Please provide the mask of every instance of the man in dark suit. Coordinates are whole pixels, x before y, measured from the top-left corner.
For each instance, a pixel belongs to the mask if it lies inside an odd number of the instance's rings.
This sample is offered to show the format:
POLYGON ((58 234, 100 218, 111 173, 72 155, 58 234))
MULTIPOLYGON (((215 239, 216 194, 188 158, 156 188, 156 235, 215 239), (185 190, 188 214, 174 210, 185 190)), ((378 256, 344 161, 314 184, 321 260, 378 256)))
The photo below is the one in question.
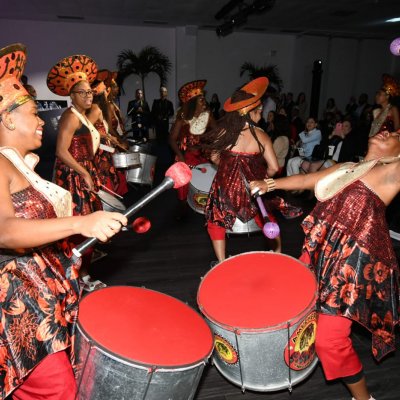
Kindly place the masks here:
POLYGON ((151 112, 153 124, 156 132, 156 136, 158 141, 163 141, 167 140, 169 132, 169 120, 174 114, 174 108, 172 102, 167 99, 168 92, 166 87, 161 86, 160 89, 160 99, 154 99, 151 112))
POLYGON ((150 110, 148 104, 145 99, 143 94, 143 90, 137 88, 135 99, 128 103, 127 112, 127 116, 131 121, 131 126, 133 134, 133 138, 139 140, 144 138, 148 139, 148 132, 150 125, 150 110))

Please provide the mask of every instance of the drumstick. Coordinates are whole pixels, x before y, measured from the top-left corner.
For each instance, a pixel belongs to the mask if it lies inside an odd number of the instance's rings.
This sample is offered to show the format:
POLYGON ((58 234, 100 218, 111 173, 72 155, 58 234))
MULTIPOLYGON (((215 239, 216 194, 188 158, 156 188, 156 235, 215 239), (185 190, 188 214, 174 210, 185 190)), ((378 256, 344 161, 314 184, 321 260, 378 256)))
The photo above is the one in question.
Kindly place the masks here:
MULTIPOLYGON (((184 186, 190 182, 192 175, 190 168, 183 162, 176 162, 166 171, 164 180, 162 181, 160 185, 153 189, 140 200, 132 205, 125 211, 122 214, 128 218, 130 217, 152 200, 167 189, 173 188, 177 189, 184 186)), ((81 257, 84 252, 98 242, 98 238, 88 238, 78 246, 72 249, 72 251, 75 257, 81 257)))
POLYGON ((258 205, 262 215, 264 219, 264 221, 267 221, 263 227, 263 231, 264 235, 270 239, 274 239, 280 235, 280 229, 277 223, 271 221, 269 217, 262 199, 258 191, 254 193, 253 194, 253 195, 256 199, 258 205))
POLYGON ((201 171, 202 173, 206 173, 207 171, 208 170, 204 167, 200 167, 194 166, 192 167, 191 168, 191 169, 195 169, 201 171))
POLYGON ((119 195, 104 185, 102 183, 101 186, 102 187, 111 194, 119 198, 119 199, 123 199, 123 197, 119 195))

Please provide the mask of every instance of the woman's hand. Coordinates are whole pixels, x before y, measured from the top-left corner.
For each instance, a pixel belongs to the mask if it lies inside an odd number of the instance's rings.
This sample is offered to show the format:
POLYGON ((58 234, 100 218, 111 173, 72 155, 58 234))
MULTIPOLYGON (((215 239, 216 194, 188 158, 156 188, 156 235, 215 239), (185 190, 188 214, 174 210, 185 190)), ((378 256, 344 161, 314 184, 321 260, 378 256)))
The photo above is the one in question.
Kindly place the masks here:
POLYGON ((116 212, 112 212, 98 211, 91 214, 80 217, 79 216, 79 220, 77 229, 80 234, 86 237, 94 237, 103 242, 107 241, 111 237, 120 231, 122 227, 127 225, 127 218, 123 215, 116 212))
POLYGON ((85 173, 81 175, 83 179, 84 180, 86 185, 86 189, 90 191, 94 191, 95 188, 94 183, 89 173, 86 171, 85 173))
POLYGON ((265 193, 275 190, 276 185, 274 179, 268 178, 269 179, 253 181, 250 182, 250 186, 251 192, 253 195, 257 193, 260 195, 262 195, 265 193))

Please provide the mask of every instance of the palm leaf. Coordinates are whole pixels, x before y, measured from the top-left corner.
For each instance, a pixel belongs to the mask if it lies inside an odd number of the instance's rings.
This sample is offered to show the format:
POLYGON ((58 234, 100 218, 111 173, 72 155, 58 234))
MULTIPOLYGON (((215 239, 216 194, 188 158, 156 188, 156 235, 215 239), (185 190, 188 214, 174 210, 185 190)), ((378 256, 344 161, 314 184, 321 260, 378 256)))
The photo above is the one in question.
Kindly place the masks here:
POLYGON ((259 77, 267 77, 272 84, 276 87, 278 91, 281 91, 283 87, 283 81, 280 76, 279 70, 277 66, 272 64, 268 65, 265 65, 261 67, 255 65, 249 62, 242 63, 240 70, 240 76, 247 72, 250 78, 251 79, 255 79, 259 77))
MULTIPOLYGON (((123 88, 123 83, 128 76, 132 75, 136 75, 140 77, 144 85, 144 81, 149 74, 154 73, 160 78, 160 85, 165 85, 167 81, 167 74, 171 71, 172 65, 167 56, 162 53, 159 49, 153 46, 146 46, 137 54, 130 50, 129 49, 121 51, 117 59, 117 63, 119 75, 119 82, 122 90, 123 88)), ((145 91, 144 86, 142 91, 145 91)))

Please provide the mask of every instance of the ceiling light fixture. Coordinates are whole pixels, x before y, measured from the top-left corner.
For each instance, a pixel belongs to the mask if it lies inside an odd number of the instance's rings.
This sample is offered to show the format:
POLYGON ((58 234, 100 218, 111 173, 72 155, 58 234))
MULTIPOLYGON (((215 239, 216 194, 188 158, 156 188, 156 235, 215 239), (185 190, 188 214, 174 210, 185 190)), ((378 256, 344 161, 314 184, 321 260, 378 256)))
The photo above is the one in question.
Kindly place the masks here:
POLYGON ((276 0, 254 0, 250 3, 247 3, 242 0, 230 0, 226 5, 221 8, 215 16, 216 19, 219 19, 233 11, 234 8, 238 7, 238 12, 225 18, 225 22, 216 28, 216 32, 218 36, 226 36, 231 33, 232 33, 234 28, 242 25, 247 22, 247 17, 252 14, 259 14, 263 12, 269 11, 273 6, 276 0))

